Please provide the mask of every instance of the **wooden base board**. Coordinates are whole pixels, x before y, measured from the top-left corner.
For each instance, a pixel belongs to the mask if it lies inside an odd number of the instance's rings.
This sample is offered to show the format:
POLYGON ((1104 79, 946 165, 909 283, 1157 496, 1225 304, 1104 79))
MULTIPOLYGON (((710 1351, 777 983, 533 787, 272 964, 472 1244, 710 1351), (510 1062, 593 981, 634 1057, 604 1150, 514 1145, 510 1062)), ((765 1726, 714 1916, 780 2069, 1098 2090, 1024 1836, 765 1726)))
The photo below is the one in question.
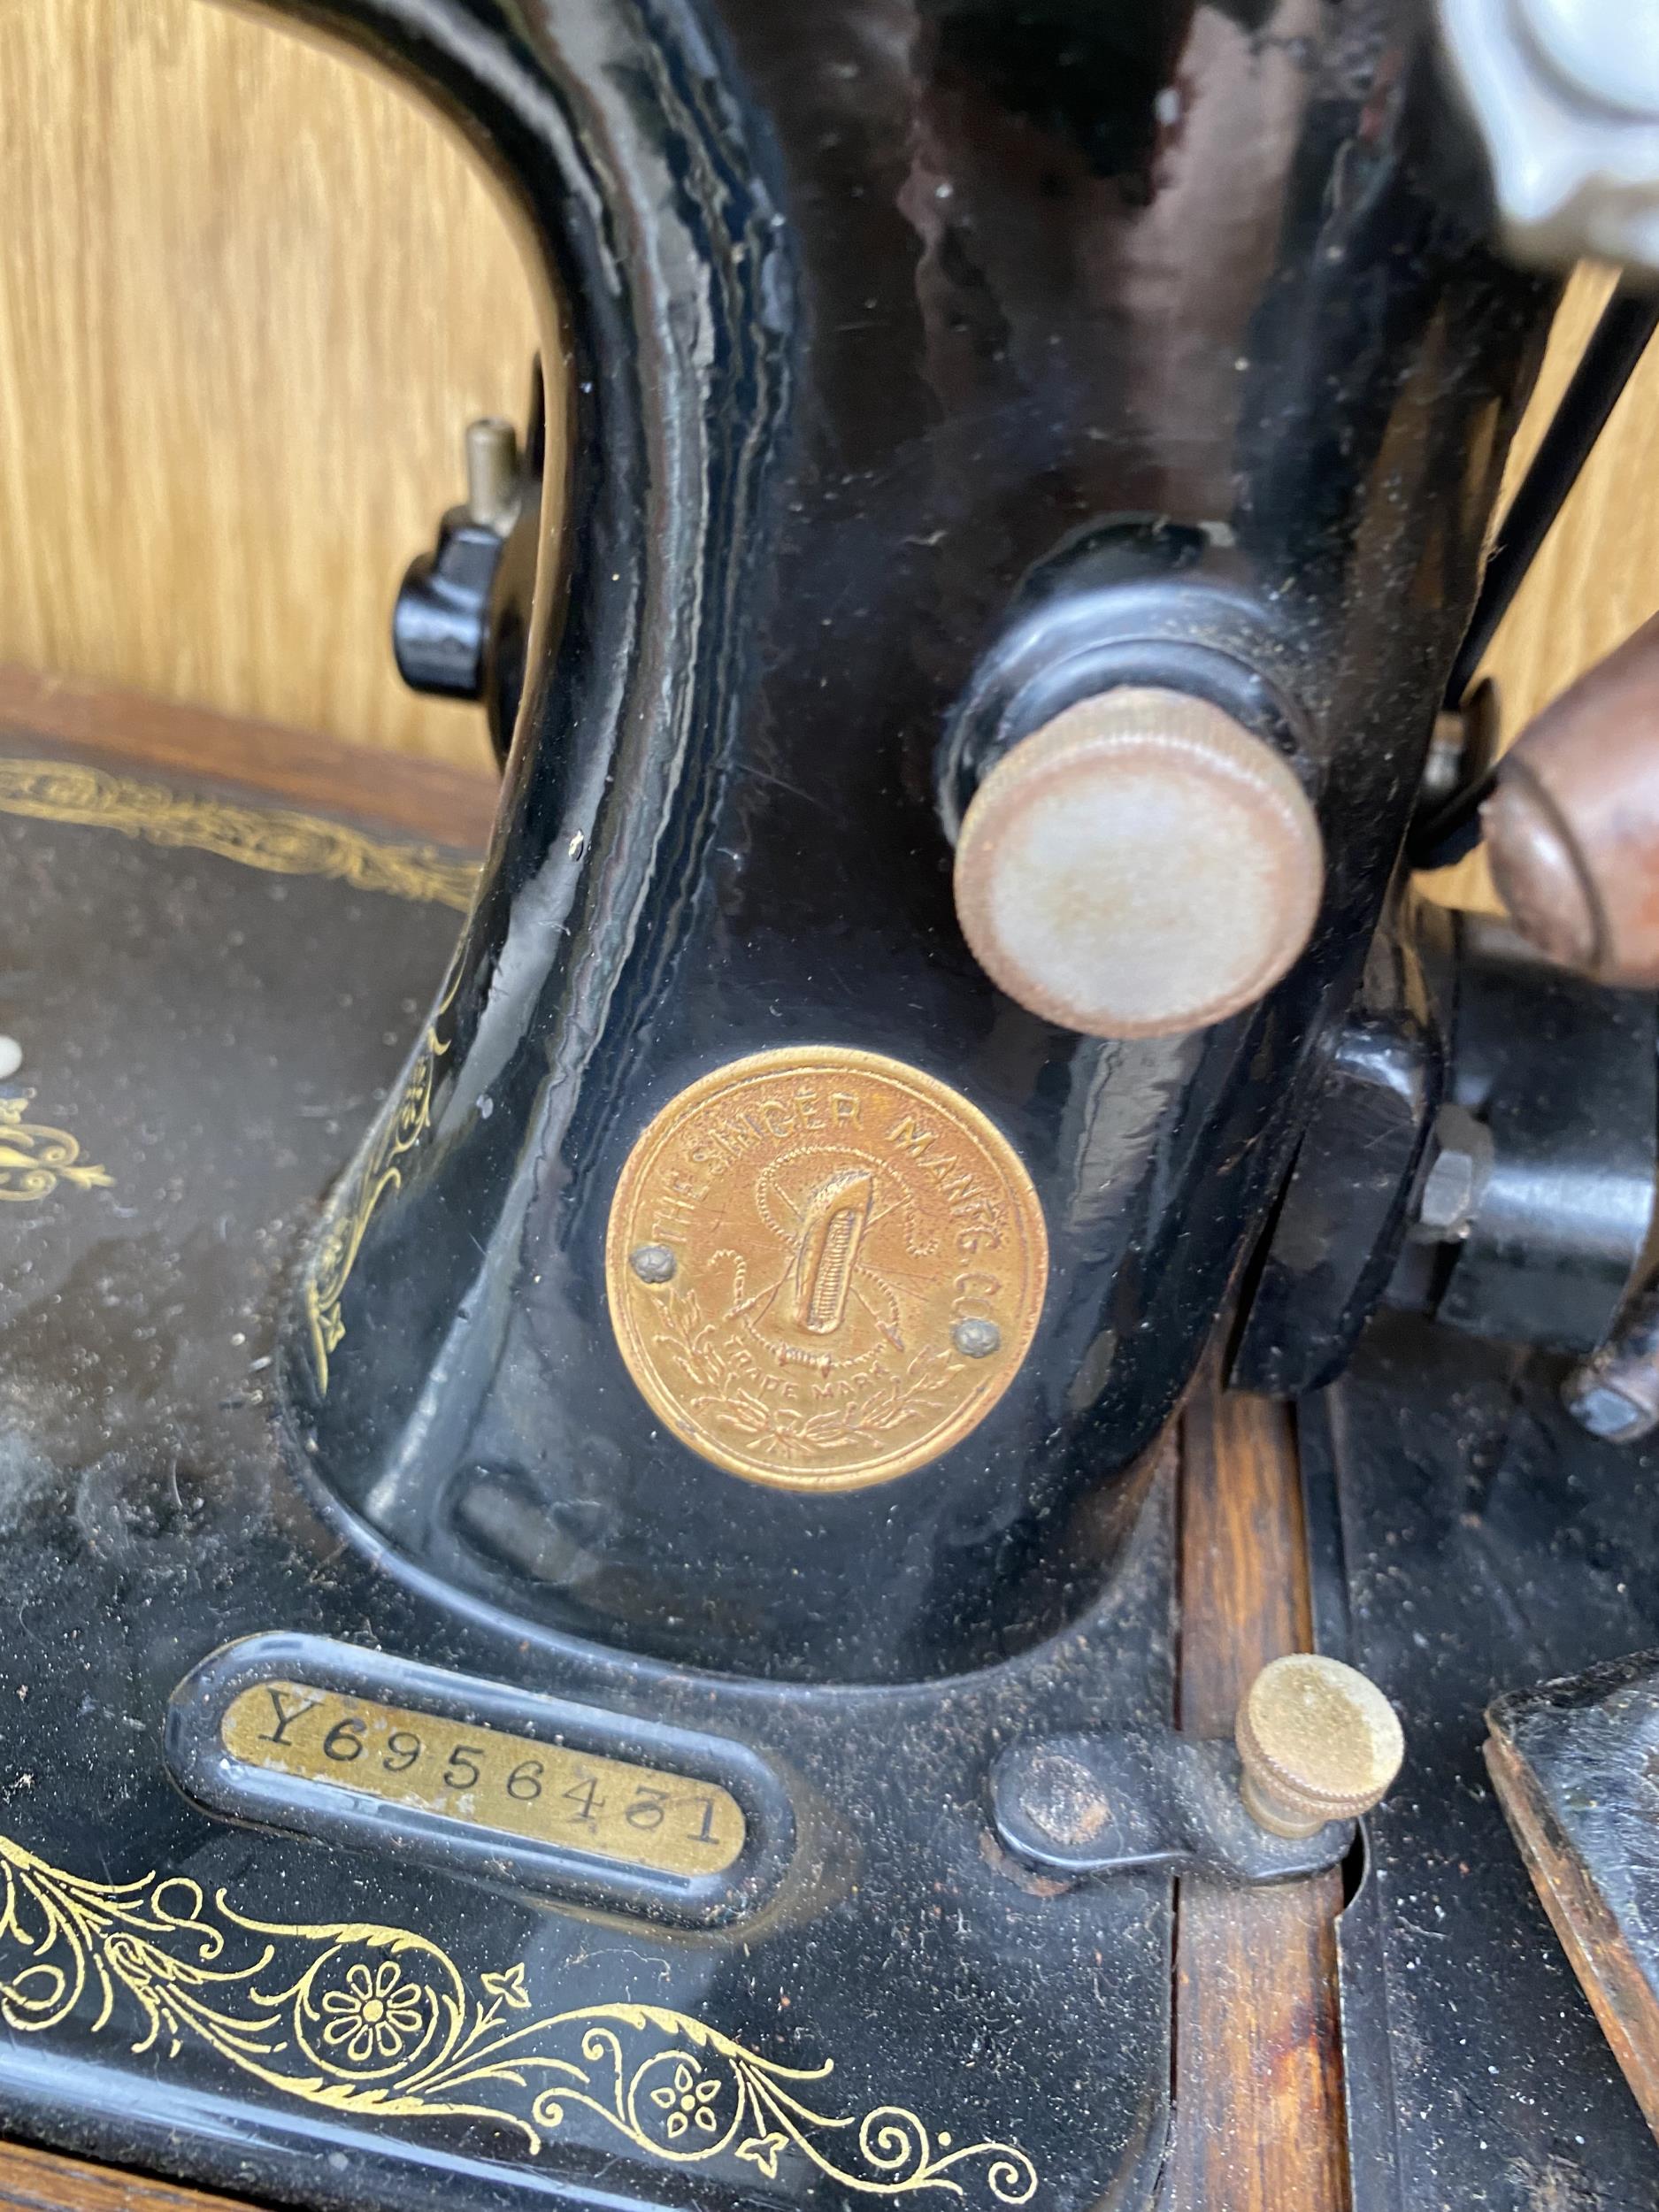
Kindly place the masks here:
POLYGON ((0 664, 0 731, 12 738, 19 733, 128 768, 168 771, 257 791, 274 800, 344 816, 388 833, 411 833, 461 852, 483 851, 492 829, 499 788, 495 778, 432 761, 345 745, 334 739, 0 664))
MULTIPOLYGON (((1192 1878, 1180 1883, 1177 1919, 1173 2134, 1162 2197, 1163 2212, 1345 2212, 1349 2201, 1334 1924, 1343 1904, 1340 1870, 1255 1891, 1192 1878)), ((1294 1440, 1287 1409, 1269 1401, 1220 1392, 1213 1373, 1196 1385, 1183 1419, 1180 1549, 1180 1725, 1194 1733, 1229 1735, 1243 1690, 1269 1659, 1311 1647, 1307 1552, 1294 1440)))
POLYGON ((242 2200, 181 2188, 142 2176, 13 2144, 0 2143, 0 2212, 16 2207, 19 2212, 241 2212, 242 2200))

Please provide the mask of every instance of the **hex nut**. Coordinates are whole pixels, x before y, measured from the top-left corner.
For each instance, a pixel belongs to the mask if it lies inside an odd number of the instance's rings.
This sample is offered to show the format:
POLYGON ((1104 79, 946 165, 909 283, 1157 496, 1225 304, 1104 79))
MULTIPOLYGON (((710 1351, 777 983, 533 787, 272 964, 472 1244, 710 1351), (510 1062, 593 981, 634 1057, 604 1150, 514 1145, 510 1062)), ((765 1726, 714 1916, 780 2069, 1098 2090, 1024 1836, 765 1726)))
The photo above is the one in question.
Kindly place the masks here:
POLYGON ((1641 1404, 1614 1384, 1579 1370, 1563 1386, 1563 1401, 1574 1420, 1589 1434, 1606 1442, 1623 1443, 1637 1441, 1651 1433, 1659 1422, 1654 1408, 1641 1404))
POLYGON ((1403 1761, 1405 1739, 1391 1703, 1367 1678, 1343 1663, 1318 1655, 1294 1655, 1272 1661, 1257 1674, 1238 1709, 1236 1740, 1242 1766, 1241 1793, 1251 1817, 1270 1832, 1289 1838, 1307 1838, 1331 1821, 1356 1818, 1378 1803, 1394 1782, 1403 1761))
POLYGON ((1466 1238, 1478 1216, 1494 1163, 1494 1145, 1489 1129, 1464 1110, 1454 1105, 1440 1109, 1431 1139, 1428 1164, 1417 1194, 1414 1217, 1419 1241, 1454 1242, 1466 1238))
POLYGON ((1449 1148, 1440 1150, 1425 1182, 1418 1217, 1425 1227, 1452 1235, 1465 1228, 1472 1215, 1476 1180, 1476 1164, 1470 1152, 1449 1148))

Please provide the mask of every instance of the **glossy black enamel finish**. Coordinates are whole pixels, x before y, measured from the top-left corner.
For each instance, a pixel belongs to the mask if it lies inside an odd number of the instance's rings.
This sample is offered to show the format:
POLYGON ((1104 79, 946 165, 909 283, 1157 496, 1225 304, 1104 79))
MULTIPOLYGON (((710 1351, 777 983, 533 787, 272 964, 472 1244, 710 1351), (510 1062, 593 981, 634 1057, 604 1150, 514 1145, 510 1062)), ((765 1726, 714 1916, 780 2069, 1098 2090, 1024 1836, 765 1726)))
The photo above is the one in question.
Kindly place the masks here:
POLYGON ((1408 893, 1375 937, 1349 1015, 1334 1038, 1303 1139, 1263 1250, 1255 1263, 1229 1377, 1235 1388, 1294 1397, 1326 1386, 1340 1373, 1386 1290, 1406 1236, 1408 1203, 1446 1084, 1453 961, 1453 917, 1408 893))
POLYGON ((567 288, 576 418, 562 575, 546 577, 501 826, 482 897, 442 1002, 430 1118, 358 1246, 325 1396, 297 1310, 288 1333, 285 1384, 297 1445, 380 1539, 452 1588, 617 1644, 735 1671, 880 1680, 979 1665, 1052 1632, 1103 1585, 1123 1521, 1123 1478, 1164 1424, 1294 1141, 1310 1055, 1357 975, 1476 580, 1479 544, 1547 296, 1493 267, 1433 166, 1443 135, 1418 8, 1406 0, 1226 6, 887 0, 783 8, 772 0, 541 0, 527 7, 345 0, 301 12, 379 52, 457 113, 507 176, 567 288), (704 1463, 664 1434, 625 1373, 605 1317, 601 1246, 618 1170, 646 1120, 693 1078, 755 1048, 801 1042, 887 1051, 957 1086, 1015 1141, 1043 1200, 1054 1263, 1041 1330, 1023 1372, 989 1419, 942 1460, 890 1486, 824 1499, 756 1488, 704 1463), (1330 894, 1309 956, 1255 1014, 1187 1039, 1101 1045, 1042 1025, 993 991, 958 935, 933 780, 941 737, 1029 595, 1115 521, 1163 518, 1219 595, 1248 609, 1326 828, 1330 894))
MULTIPOLYGON (((1152 1868, 1057 1893, 1002 1854, 991 1827, 989 1773, 1005 1745, 1100 1724, 1148 1735, 1172 1717, 1169 1484, 1152 1487, 1101 1606, 1056 1644, 964 1682, 848 1687, 719 1679, 479 1616, 381 1569, 284 1466, 271 1418, 275 1322, 296 1240, 419 1019, 417 995, 454 933, 449 911, 93 828, 0 816, 0 857, 17 899, 0 968, 0 1018, 27 1041, 34 1120, 70 1132, 111 1181, 0 1207, 0 1529, 7 1563, 0 1665, 0 2131, 273 2202, 342 2212, 525 2212, 532 2205, 718 2212, 854 2212, 905 2161, 949 2160, 942 2180, 906 2194, 975 2212, 1149 2208, 1163 2158, 1170 2080, 1171 1880, 1152 1868), (710 1758, 787 1866, 726 1924, 684 1925, 655 1896, 575 1892, 516 1853, 365 1819, 320 1826, 303 1790, 204 1811, 170 1774, 163 1731, 201 1688, 251 1656, 258 1659, 420 1709, 536 1733, 555 1702, 568 1736, 695 1772, 710 1758), (533 2031, 523 2065, 421 2093, 407 2035, 393 2053, 325 2043, 318 2067, 296 2054, 296 1978, 332 1951, 326 1993, 341 1997, 345 1962, 438 1989, 442 2032, 533 2031), (736 2127, 736 2077, 718 2038, 800 2076, 783 2085, 843 2128, 803 2129, 842 2179, 771 2125, 736 2127), (682 2068, 716 2088, 717 2129, 691 2134, 652 2099, 682 2068), (619 2031, 638 2127, 614 2101, 605 2027, 619 2031), (864 2138, 890 2164, 860 2159, 859 2120, 884 2106, 915 2117, 864 2138), (534 2101, 557 2084, 581 2092, 525 2133, 534 2101)), ((340 2016, 313 1986, 312 2041, 340 2016)))
POLYGON ((1400 1711, 1409 1751, 1399 1783, 1367 1819, 1365 1881, 1339 1924, 1355 2212, 1415 2212, 1430 2204, 1525 2212, 1552 2201, 1592 2212, 1628 2212, 1659 2202, 1659 2153, 1538 1900, 1483 1768, 1484 1710, 1496 1696, 1651 1647, 1659 1634, 1659 1550, 1647 1501, 1659 1477, 1659 1452, 1600 1442, 1579 1431, 1559 1402, 1560 1361, 1476 1340, 1408 1315, 1379 1315, 1341 1380, 1300 1409, 1300 1443, 1313 1529, 1330 1571, 1315 1578, 1317 1647, 1368 1672, 1400 1711))

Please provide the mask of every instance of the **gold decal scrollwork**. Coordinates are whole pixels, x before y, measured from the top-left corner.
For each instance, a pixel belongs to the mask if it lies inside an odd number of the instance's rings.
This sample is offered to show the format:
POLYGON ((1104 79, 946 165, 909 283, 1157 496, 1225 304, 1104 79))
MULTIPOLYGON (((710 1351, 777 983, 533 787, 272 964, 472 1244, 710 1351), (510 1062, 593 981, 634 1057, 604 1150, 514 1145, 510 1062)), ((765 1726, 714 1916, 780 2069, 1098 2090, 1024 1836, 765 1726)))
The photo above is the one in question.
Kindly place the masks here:
POLYGON ((621 2002, 541 2009, 521 1961, 470 1980, 439 1944, 409 1931, 369 1922, 290 1924, 249 1917, 188 1878, 155 1875, 116 1884, 70 1875, 0 1835, 0 2019, 16 2033, 57 2031, 79 2012, 93 2036, 112 2028, 125 2000, 142 2022, 132 2050, 174 2058, 191 2043, 275 2091, 339 2112, 388 2122, 470 2117, 511 2131, 532 2156, 580 2113, 656 2162, 685 2167, 728 2157, 773 2180, 785 2160, 803 2159, 843 2188, 873 2197, 975 2192, 1002 2207, 1028 2204, 1038 2185, 1032 2160, 1014 2144, 987 2139, 958 2144, 902 2105, 876 2106, 860 2116, 821 2108, 833 2061, 803 2070, 764 2057, 696 2018, 658 2005, 621 2002))
POLYGON ((394 1110, 384 1119, 364 1167, 332 1204, 305 1280, 303 1294, 319 1394, 326 1394, 329 1381, 329 1361, 345 1334, 340 1303, 370 1219, 386 1194, 402 1186, 402 1162, 428 1127, 434 1062, 447 1048, 430 1027, 411 1065, 394 1110))
POLYGON ((29 1202, 47 1196, 63 1183, 85 1190, 112 1187, 113 1178, 104 1168, 82 1160, 78 1141, 65 1131, 23 1119, 35 1094, 28 1092, 0 1097, 0 1202, 29 1202))
POLYGON ((444 1049, 430 1028, 406 1078, 395 1110, 384 1121, 364 1167, 328 1213, 304 1286, 304 1300, 319 1393, 327 1393, 330 1357, 344 1337, 341 1301, 371 1217, 382 1199, 402 1183, 401 1158, 412 1149, 429 1124, 433 1072, 436 1056, 444 1049))
POLYGON ((425 843, 395 843, 372 838, 347 825, 281 808, 240 805, 215 796, 180 795, 164 786, 70 762, 0 758, 0 812, 81 826, 111 828, 154 845, 198 850, 275 874, 319 876, 344 882, 352 887, 467 910, 478 874, 475 865, 425 843))
POLYGON ((319 1393, 327 1394, 331 1357, 345 1336, 341 1302, 370 1220, 381 1202, 403 1185, 403 1163, 431 1125, 431 1104, 437 1063, 449 1053, 449 1042, 439 1028, 459 988, 461 968, 458 950, 432 1018, 410 1064, 399 1095, 384 1114, 365 1156, 332 1194, 304 1278, 303 1292, 319 1393))

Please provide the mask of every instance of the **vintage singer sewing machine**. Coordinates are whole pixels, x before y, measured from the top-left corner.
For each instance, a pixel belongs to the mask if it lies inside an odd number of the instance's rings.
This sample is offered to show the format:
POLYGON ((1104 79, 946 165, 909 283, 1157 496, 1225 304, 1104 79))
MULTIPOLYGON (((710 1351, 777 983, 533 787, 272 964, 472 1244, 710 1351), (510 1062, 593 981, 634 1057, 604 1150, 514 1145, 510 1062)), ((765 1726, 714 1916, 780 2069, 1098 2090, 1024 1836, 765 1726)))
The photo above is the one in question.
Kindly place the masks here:
POLYGON ((548 273, 548 326, 527 425, 474 427, 467 495, 407 577, 393 631, 410 681, 484 703, 503 764, 489 854, 108 759, 18 726, 0 756, 12 1076, 1 1087, 0 2122, 25 2139, 265 2199, 324 2206, 1142 2206, 1271 2200, 1212 2177, 1278 2139, 1360 2206, 1654 2204, 1659 2154, 1545 1923, 1479 1763, 1487 1698, 1659 1641, 1647 1428, 1659 1415, 1643 1270, 1656 1166, 1655 641, 1644 636, 1540 723, 1494 783, 1479 653, 1654 324, 1659 63, 1645 13, 1542 0, 295 0, 286 14, 401 76, 461 128, 507 190, 548 273), (1242 1471, 1215 1463, 1202 1537, 1191 1469, 1229 1413, 1202 1382, 1183 1476, 1164 1440, 1211 1341, 1217 1374, 1300 1409, 1267 1646, 1320 1654, 1244 1676, 1235 1742, 1220 1586, 1266 1527, 1242 1471), (1594 252, 1631 270, 1487 560, 1505 457, 1568 265, 1594 252), (1452 917, 1411 884, 1478 834, 1480 809, 1515 929, 1452 917), (1294 1989, 1270 2033, 1250 1976, 1294 1989))

